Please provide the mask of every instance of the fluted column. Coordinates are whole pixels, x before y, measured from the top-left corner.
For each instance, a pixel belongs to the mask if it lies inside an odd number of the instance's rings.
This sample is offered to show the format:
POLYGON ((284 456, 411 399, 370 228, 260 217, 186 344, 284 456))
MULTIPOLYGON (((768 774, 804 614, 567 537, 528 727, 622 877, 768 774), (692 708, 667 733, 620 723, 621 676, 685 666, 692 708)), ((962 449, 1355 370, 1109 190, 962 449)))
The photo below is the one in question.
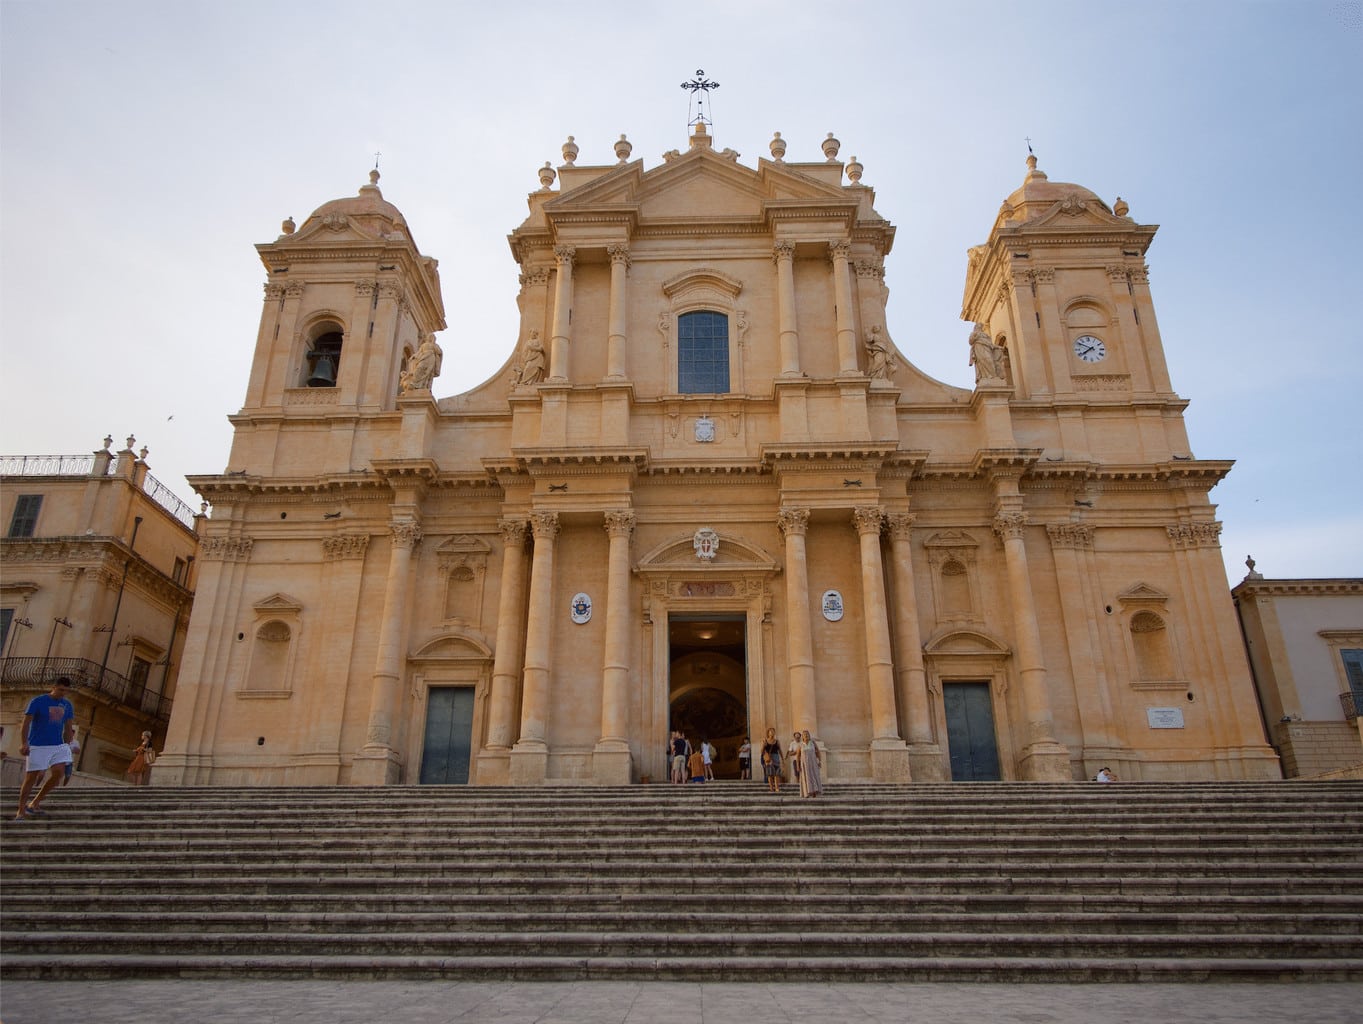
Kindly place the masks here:
POLYGON ((509 750, 515 739, 515 713, 521 652, 520 640, 525 634, 522 622, 524 613, 525 591, 524 571, 525 559, 525 546, 529 525, 525 519, 504 519, 499 524, 503 541, 503 560, 496 641, 491 688, 488 738, 486 747, 495 750, 509 750))
POLYGON ((630 608, 629 604, 630 542, 635 522, 635 513, 627 511, 610 511, 605 513, 605 529, 609 537, 606 629, 602 684, 601 735, 594 754, 593 768, 596 781, 602 784, 627 784, 631 781, 630 752, 628 741, 630 608))
POLYGON ((840 376, 858 373, 855 321, 853 314, 854 301, 849 261, 851 246, 847 243, 837 243, 829 245, 834 268, 836 313, 836 325, 840 376))
POLYGON ((810 513, 808 508, 786 508, 778 512, 778 524, 785 538, 785 572, 786 582, 788 671, 793 727, 809 730, 818 736, 807 566, 806 537, 810 513))
POLYGON ((871 755, 873 776, 880 781, 909 781, 909 766, 906 747, 898 732, 890 635, 881 555, 880 536, 884 520, 884 511, 876 506, 861 506, 854 509, 853 521, 859 536, 862 591, 867 673, 873 732, 871 755))
POLYGON ((781 375, 786 376, 797 376, 801 375, 796 308, 796 297, 793 267, 795 244, 788 242, 780 242, 774 248, 774 258, 777 267, 778 283, 779 334, 781 365, 781 375))
POLYGON ((554 249, 557 272, 550 355, 550 380, 562 381, 568 380, 569 356, 571 344, 571 315, 573 299, 573 266, 576 249, 572 246, 562 245, 554 249))
POLYGON ((611 277, 609 307, 607 367, 607 375, 610 379, 627 377, 626 358, 627 290, 629 259, 628 246, 612 245, 607 249, 611 262, 611 277))
POLYGON ((547 773, 547 711, 552 625, 552 603, 555 541, 560 527, 557 513, 544 511, 531 512, 531 527, 534 537, 526 643, 525 663, 523 673, 520 736, 512 751, 511 778, 512 783, 533 784, 544 781, 547 773))
POLYGON ((383 610, 381 614, 378 644, 365 746, 352 766, 352 781, 358 784, 382 785, 396 780, 397 768, 396 757, 391 745, 393 720, 399 693, 403 659, 402 648, 406 617, 406 603, 412 555, 422 536, 420 525, 411 518, 391 522, 392 541, 383 610))
POLYGON ((1071 778, 1067 751, 1056 742, 1045 669, 1023 535, 1029 518, 1025 512, 1002 509, 995 515, 993 527, 1004 548, 1024 709, 1027 720, 1022 765, 1024 778, 1036 781, 1062 781, 1071 778))

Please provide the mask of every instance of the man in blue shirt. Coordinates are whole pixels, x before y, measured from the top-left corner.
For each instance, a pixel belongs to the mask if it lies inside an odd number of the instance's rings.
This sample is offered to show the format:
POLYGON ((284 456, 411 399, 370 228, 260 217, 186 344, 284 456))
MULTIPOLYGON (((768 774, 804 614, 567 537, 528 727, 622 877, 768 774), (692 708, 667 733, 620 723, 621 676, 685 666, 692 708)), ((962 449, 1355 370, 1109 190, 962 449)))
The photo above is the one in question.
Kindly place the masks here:
POLYGON ((73 685, 68 677, 62 676, 55 679, 49 693, 33 698, 27 706, 21 729, 20 754, 27 757, 26 771, 21 787, 16 822, 31 816, 41 816, 48 813, 40 809, 43 798, 62 780, 66 765, 73 762, 72 742, 74 731, 74 709, 67 697, 73 685), (29 795, 44 773, 47 778, 30 803, 29 795))

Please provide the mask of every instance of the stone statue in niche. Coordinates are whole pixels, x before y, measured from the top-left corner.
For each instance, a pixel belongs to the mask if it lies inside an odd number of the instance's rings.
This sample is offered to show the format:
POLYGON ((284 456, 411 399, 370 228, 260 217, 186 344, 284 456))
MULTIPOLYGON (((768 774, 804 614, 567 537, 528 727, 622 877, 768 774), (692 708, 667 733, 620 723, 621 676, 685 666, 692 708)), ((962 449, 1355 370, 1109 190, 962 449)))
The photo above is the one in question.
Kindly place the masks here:
POLYGON ((519 370, 515 383, 519 385, 534 384, 544 379, 546 372, 546 357, 544 348, 539 336, 538 330, 532 330, 526 348, 525 359, 519 370))
POLYGON ((443 357, 443 352, 435 341, 433 335, 429 335, 424 338, 416 351, 409 360, 407 366, 400 375, 399 382, 400 394, 406 394, 419 391, 429 391, 434 377, 439 374, 443 357))
POLYGON ((882 337, 881 328, 877 325, 872 327, 865 341, 865 347, 867 355, 867 376, 873 379, 888 380, 894 365, 894 358, 882 337))
POLYGON ((993 343, 988 332, 983 325, 976 323, 969 341, 971 353, 969 363, 975 367, 977 383, 994 382, 1005 382, 1002 367, 1002 349, 993 343))

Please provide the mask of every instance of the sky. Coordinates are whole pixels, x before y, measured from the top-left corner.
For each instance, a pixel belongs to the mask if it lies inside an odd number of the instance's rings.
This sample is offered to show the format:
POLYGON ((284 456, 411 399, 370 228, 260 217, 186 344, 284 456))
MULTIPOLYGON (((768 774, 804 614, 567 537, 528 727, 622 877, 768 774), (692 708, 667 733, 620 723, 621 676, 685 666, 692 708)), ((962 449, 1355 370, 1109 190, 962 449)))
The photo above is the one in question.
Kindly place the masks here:
POLYGON ((82 454, 134 434, 155 476, 197 509, 186 476, 224 472, 258 328, 265 274, 254 248, 330 199, 356 194, 377 158, 384 197, 401 209, 422 252, 439 260, 448 322, 437 399, 469 390, 501 368, 517 342, 517 268, 504 237, 523 220, 539 169, 574 135, 581 165, 614 162, 612 144, 624 132, 647 169, 686 143, 690 95, 679 87, 700 69, 719 85, 709 109, 717 149, 732 147, 753 167, 776 130, 788 141, 787 161, 816 161, 829 131, 863 164, 880 213, 898 227, 886 270, 889 333, 918 367, 951 385, 973 386, 961 302, 968 247, 984 242, 1000 202, 1023 181, 1028 141, 1051 180, 1077 182, 1160 230, 1146 258, 1160 330, 1196 457, 1237 461, 1214 492, 1229 583, 1243 578, 1248 554, 1267 578, 1363 576, 1363 358, 1358 247, 1363 231, 1363 0, 1110 3, 872 0, 847 5, 805 0, 580 1, 571 5, 258 0, 0 0, 0 455, 82 454))

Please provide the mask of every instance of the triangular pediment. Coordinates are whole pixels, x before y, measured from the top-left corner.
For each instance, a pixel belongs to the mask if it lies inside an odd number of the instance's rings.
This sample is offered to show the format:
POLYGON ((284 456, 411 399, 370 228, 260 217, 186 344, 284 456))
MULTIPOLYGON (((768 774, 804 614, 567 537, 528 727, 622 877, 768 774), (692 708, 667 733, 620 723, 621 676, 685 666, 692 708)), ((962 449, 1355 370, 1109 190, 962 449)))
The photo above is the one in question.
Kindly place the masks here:
POLYGON ((302 604, 296 599, 281 592, 276 593, 254 604, 253 609, 259 614, 282 613, 299 613, 302 609, 302 604))
POLYGON ((446 540, 437 550, 437 556, 454 556, 472 554, 487 555, 491 550, 491 546, 485 541, 477 537, 466 535, 459 535, 446 540))
POLYGON ((944 530, 934 534, 924 542, 924 547, 933 548, 952 548, 977 547, 979 542, 969 534, 957 529, 944 530))
POLYGON ((1138 582, 1118 594, 1118 600, 1123 603, 1166 603, 1170 599, 1168 594, 1144 582, 1138 582))
POLYGON ((603 175, 548 202, 544 210, 551 220, 591 208, 636 209, 641 220, 668 220, 698 216, 761 219, 768 205, 787 202, 856 205, 841 188, 830 186, 782 165, 763 160, 759 170, 737 163, 737 159, 705 150, 697 150, 673 157, 659 166, 644 172, 639 160, 603 175))

